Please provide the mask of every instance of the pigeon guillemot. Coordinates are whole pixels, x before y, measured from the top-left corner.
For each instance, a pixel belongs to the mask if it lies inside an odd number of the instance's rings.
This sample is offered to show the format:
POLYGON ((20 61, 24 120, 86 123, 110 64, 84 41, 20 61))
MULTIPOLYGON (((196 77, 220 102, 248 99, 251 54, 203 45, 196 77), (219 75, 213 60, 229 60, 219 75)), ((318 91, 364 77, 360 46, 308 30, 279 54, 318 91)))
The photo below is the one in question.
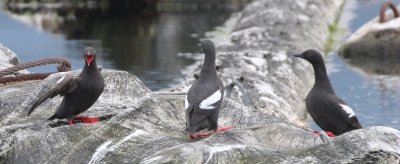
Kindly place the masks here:
POLYGON ((49 98, 53 98, 57 95, 64 96, 62 101, 54 115, 49 118, 50 121, 56 118, 61 119, 67 118, 69 124, 73 124, 75 120, 85 123, 96 122, 98 121, 98 118, 92 118, 80 116, 81 117, 73 117, 89 109, 96 101, 99 97, 103 91, 105 85, 104 80, 99 71, 96 64, 96 54, 95 50, 91 47, 85 48, 83 56, 84 56, 85 60, 84 68, 78 77, 68 74, 64 76, 58 80, 54 87, 45 93, 39 96, 38 100, 33 104, 28 113, 28 116, 42 103, 49 98))
POLYGON ((326 69, 323 58, 319 52, 315 50, 306 50, 302 54, 292 55, 295 57, 303 58, 312 64, 314 70, 315 78, 315 82, 313 87, 306 97, 306 106, 308 111, 315 122, 320 127, 329 134, 329 131, 335 135, 340 135, 346 132, 353 130, 362 128, 353 110, 339 97, 338 97, 333 89, 326 71, 326 69))
POLYGON ((217 129, 218 125, 217 126, 219 112, 221 103, 223 99, 224 92, 224 88, 223 83, 217 76, 215 64, 215 47, 213 42, 209 40, 201 40, 200 44, 201 48, 205 55, 204 63, 201 70, 199 77, 194 83, 189 90, 186 96, 185 101, 186 118, 187 122, 186 124, 187 128, 186 129, 189 133, 189 137, 193 139, 202 136, 209 136, 211 133, 195 133, 206 128, 215 132, 223 131, 233 127, 234 126, 228 126, 217 129))

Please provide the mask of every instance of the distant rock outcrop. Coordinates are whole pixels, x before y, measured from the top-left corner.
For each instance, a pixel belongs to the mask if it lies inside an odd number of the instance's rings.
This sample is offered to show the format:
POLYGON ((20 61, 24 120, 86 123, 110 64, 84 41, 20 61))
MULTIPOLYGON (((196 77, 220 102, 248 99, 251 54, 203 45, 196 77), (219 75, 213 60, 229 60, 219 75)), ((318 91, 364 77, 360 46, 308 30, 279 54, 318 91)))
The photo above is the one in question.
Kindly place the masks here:
POLYGON ((360 68, 365 72, 369 74, 382 74, 387 75, 400 74, 400 63, 399 65, 400 57, 399 53, 400 51, 400 17, 394 17, 393 12, 391 11, 384 14, 386 19, 384 22, 380 22, 380 17, 378 16, 365 24, 355 31, 345 42, 339 49, 339 55, 343 56, 350 65, 360 68))
POLYGON ((12 51, 8 48, 2 44, 0 42, 0 70, 14 65, 19 64, 19 59, 17 55, 12 51))

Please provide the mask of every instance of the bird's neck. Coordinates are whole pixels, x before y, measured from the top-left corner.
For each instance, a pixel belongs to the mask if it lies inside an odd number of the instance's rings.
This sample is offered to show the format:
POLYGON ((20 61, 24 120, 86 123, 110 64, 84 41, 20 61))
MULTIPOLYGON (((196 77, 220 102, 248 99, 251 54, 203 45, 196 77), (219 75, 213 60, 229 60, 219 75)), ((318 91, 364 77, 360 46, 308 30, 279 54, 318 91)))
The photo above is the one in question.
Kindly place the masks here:
POLYGON ((89 67, 86 60, 85 62, 85 66, 84 64, 83 72, 86 72, 88 74, 97 74, 99 72, 97 66, 96 61, 94 60, 90 63, 89 67))
POLYGON ((205 76, 207 74, 209 76, 217 76, 215 62, 215 54, 211 54, 209 55, 205 55, 204 63, 203 64, 200 74, 199 78, 201 78, 205 76))
POLYGON ((328 92, 332 94, 336 94, 335 93, 332 86, 328 76, 327 73, 326 68, 324 64, 320 64, 319 66, 314 66, 313 64, 315 77, 315 82, 314 86, 318 86, 327 89, 328 92))

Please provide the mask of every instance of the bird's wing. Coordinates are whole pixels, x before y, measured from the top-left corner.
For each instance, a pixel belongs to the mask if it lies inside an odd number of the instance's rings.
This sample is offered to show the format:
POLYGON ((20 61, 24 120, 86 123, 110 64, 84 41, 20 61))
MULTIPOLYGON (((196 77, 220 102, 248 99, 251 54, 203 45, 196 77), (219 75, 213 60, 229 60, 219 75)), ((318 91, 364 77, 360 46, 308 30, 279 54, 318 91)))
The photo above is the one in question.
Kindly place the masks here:
POLYGON ((217 103, 221 102, 221 101, 223 97, 223 87, 220 87, 210 95, 203 100, 201 102, 199 105, 200 109, 205 110, 210 110, 215 109, 217 103))
POLYGON ((346 113, 348 117, 347 116, 346 122, 350 125, 355 128, 362 128, 361 124, 359 123, 358 119, 355 114, 353 110, 348 106, 345 104, 339 104, 342 108, 345 113, 346 113))
POLYGON ((57 81, 55 85, 49 90, 43 94, 39 95, 39 97, 35 102, 30 109, 28 113, 28 116, 42 103, 49 98, 52 98, 56 96, 57 95, 63 96, 74 91, 77 87, 78 85, 79 77, 74 77, 74 76, 70 74, 66 74, 68 75, 65 75, 57 81))
POLYGON ((188 99, 188 95, 186 95, 184 105, 184 109, 187 110, 190 105, 188 99))
POLYGON ((335 99, 339 102, 338 104, 342 110, 341 111, 342 115, 344 115, 346 119, 345 118, 346 123, 355 128, 362 128, 361 124, 359 123, 358 118, 357 118, 355 113, 352 109, 352 108, 347 105, 342 99, 336 96, 335 95, 335 99))
POLYGON ((321 92, 316 92, 319 94, 311 94, 311 97, 307 96, 306 103, 307 101, 307 107, 310 114, 318 126, 320 126, 323 130, 332 132, 340 135, 344 130, 355 129, 359 129, 360 125, 354 112, 345 102, 335 95, 329 94, 321 94, 321 92), (311 98, 313 101, 313 103, 310 102, 311 98))

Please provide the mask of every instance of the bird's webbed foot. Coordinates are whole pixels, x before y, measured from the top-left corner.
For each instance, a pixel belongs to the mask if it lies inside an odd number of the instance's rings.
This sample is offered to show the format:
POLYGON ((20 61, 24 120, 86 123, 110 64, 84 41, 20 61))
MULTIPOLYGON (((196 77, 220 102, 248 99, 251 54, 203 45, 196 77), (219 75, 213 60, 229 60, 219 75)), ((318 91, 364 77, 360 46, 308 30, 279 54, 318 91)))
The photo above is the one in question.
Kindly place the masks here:
POLYGON ((228 130, 232 128, 236 128, 235 127, 234 125, 227 125, 216 129, 216 130, 213 131, 215 132, 220 132, 228 130))
MULTIPOLYGON (((331 132, 328 131, 324 133, 326 134, 326 135, 333 138, 337 136, 335 135, 331 132)), ((315 134, 320 135, 320 132, 318 131, 314 131, 311 133, 315 134)))
POLYGON ((97 117, 92 117, 81 116, 77 116, 73 117, 70 121, 69 119, 67 123, 70 125, 78 123, 90 123, 99 122, 99 118, 97 117))
POLYGON ((209 133, 192 133, 194 134, 189 134, 190 139, 196 139, 200 137, 204 137, 212 135, 209 133))

